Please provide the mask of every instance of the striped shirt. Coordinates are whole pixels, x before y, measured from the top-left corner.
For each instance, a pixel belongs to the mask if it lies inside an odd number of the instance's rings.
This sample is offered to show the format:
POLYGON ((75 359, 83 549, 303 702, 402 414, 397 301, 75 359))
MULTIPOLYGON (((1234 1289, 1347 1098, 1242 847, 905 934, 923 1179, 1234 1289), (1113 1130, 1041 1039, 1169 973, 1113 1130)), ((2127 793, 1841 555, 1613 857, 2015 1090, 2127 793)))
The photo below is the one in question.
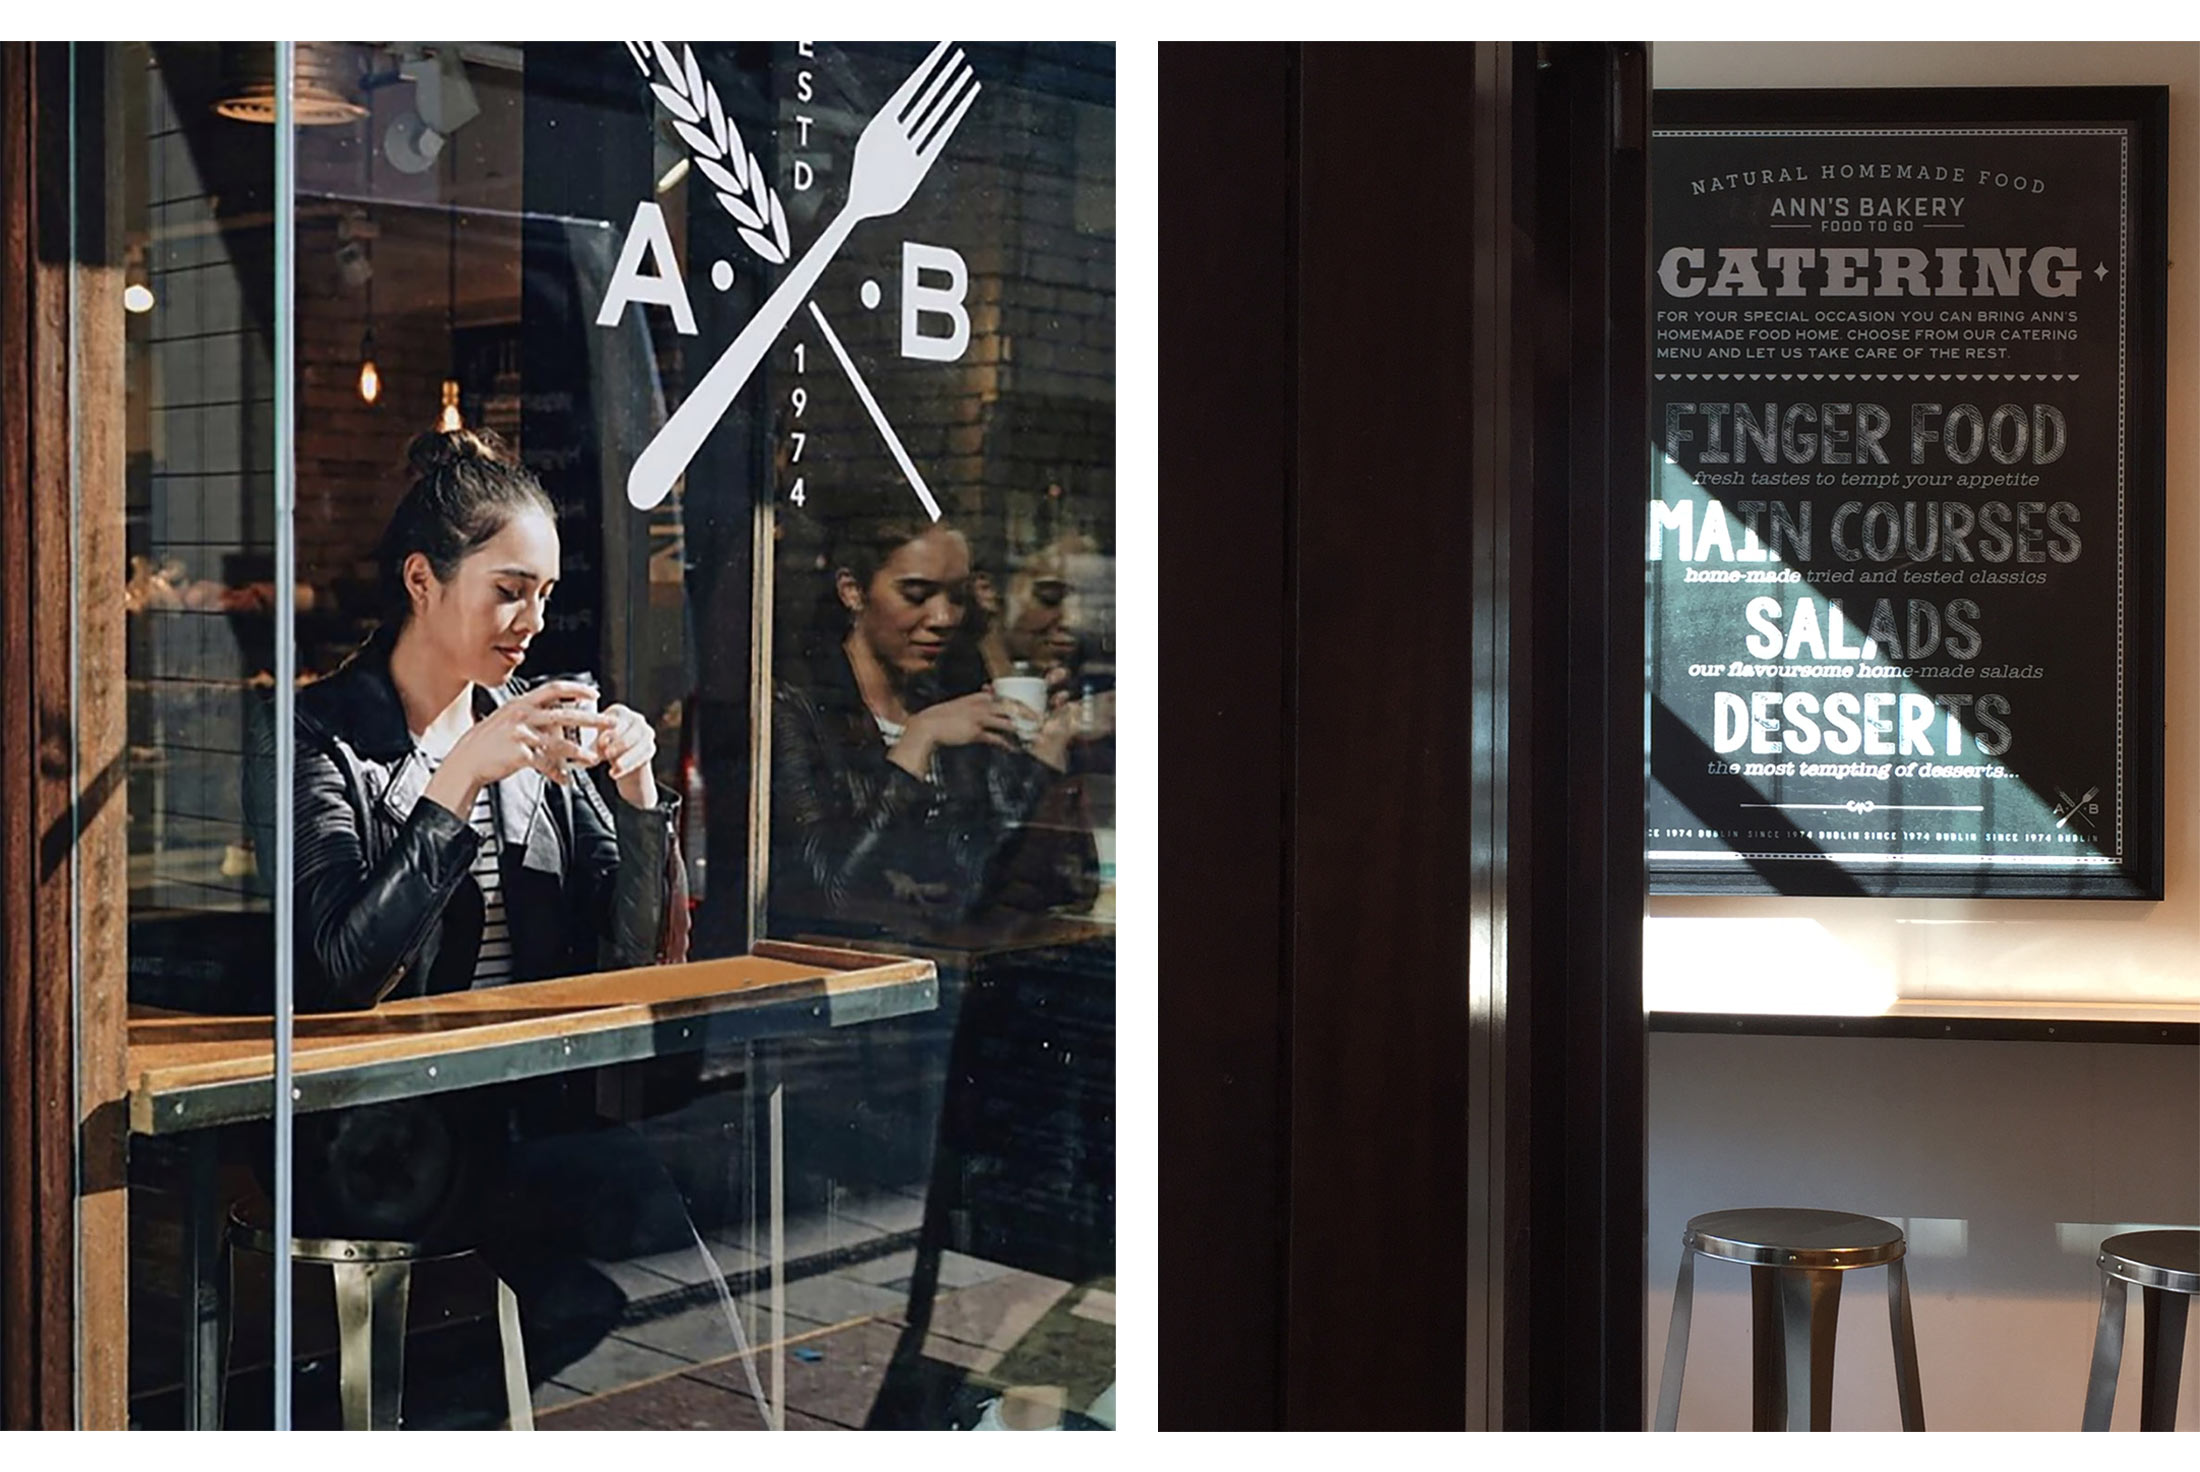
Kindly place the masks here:
MULTIPOLYGON (((471 984, 472 989, 499 986, 513 981, 511 935, 502 891, 501 844, 488 784, 478 792, 468 822, 482 840, 469 872, 481 893, 483 901, 483 926, 471 984)), ((422 752, 432 774, 442 759, 422 752)))
POLYGON ((501 886, 501 845, 488 790, 486 785, 478 795, 470 817, 471 826, 484 838, 471 867, 471 875, 481 890, 484 904, 482 937, 472 981, 473 989, 502 985, 512 980, 512 948, 508 919, 501 886))

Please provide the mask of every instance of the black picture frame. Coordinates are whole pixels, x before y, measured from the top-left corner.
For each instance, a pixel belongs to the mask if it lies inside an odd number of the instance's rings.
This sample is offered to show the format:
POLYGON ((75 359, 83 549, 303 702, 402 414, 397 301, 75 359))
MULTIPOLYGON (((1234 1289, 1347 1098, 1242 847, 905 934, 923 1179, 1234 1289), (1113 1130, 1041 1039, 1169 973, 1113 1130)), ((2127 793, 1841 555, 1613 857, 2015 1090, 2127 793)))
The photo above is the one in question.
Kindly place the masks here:
MULTIPOLYGON (((2156 87, 1811 90, 1662 90, 1654 96, 1652 154, 1652 539, 1645 547, 1651 780, 1644 814, 1650 893, 2156 899, 2162 898, 2168 89, 2156 87), (1905 346, 1899 328, 1797 323, 1817 346, 1771 344, 1780 311, 1817 312, 1838 270, 1860 309, 1949 310, 1950 285, 1985 294, 1985 264, 1946 212, 1960 193, 1980 202, 1970 218, 2014 232, 1997 254, 1996 290, 2007 283, 2010 248, 2029 246, 2031 267, 2065 238, 2118 242, 2114 320, 2087 314, 2092 293, 2076 293, 2069 326, 2039 324, 2039 288, 2020 273, 2011 322, 1977 345, 1987 372, 1925 374, 1955 349, 1905 346), (1676 564, 1729 567, 1707 525, 1723 504, 1696 480, 1717 454, 1732 463, 1754 446, 1765 472, 1718 471, 1748 494, 1789 458, 1851 468, 1811 472, 1812 493, 1733 500, 1730 540, 1799 571, 1806 589, 1686 583, 1676 564), (1970 380, 2007 396, 1949 405, 1977 413, 1956 425, 1975 462, 2062 454, 2070 425, 2105 422, 2103 359, 2117 365, 2114 499, 2102 490, 2100 436, 2085 432, 2087 464, 2009 469, 2015 500, 1978 488, 1999 462, 1972 474, 1946 462, 1937 381, 1970 380), (1845 686, 1827 668, 1867 669, 1875 641, 1857 638, 1868 606, 1875 631, 1894 630, 1904 670, 1845 728, 1874 774, 1832 777, 1836 723, 1808 720, 1845 686), (1800 405, 1800 425, 1875 429, 1898 453, 1866 469, 1854 442, 1774 439, 1765 405, 1800 405), (2054 511, 2073 533, 2049 552, 2044 536, 1970 538, 1981 516, 2033 529, 2054 511), (1764 289, 1725 306, 1771 313, 1756 328, 1692 316, 1722 280, 1729 292, 1764 289), (1949 634, 1953 595, 1924 615, 1907 605, 1956 583, 1969 602, 1970 635, 1949 634), (1704 514, 1692 542, 1662 477, 1677 470, 1704 514), (1970 763, 2005 774, 1936 781, 1967 740, 1970 763), (1979 552, 2040 558, 2037 570, 1988 568, 1979 552), (1796 761, 1807 723, 1829 744, 1818 763, 1796 761), (1869 199, 1894 213, 1833 215, 1832 199, 1869 199), (1723 403, 1700 391, 1722 377, 1755 385, 1723 403), (1825 175, 1845 151, 1884 174, 1825 175), (1771 353, 1755 375, 1706 356, 1771 353), (1797 636, 1805 592, 1830 626, 1797 636), (1831 554, 1837 516, 1857 561, 1844 570, 1831 554), (1746 599, 1770 596, 1782 611, 1751 624, 1746 599), (1836 667, 1811 635, 1866 656, 1836 667), (2047 580, 2027 587, 1960 582, 1988 574, 2047 580), (2002 735, 1972 713, 1991 691, 2002 735), (1973 487, 1926 500, 1915 492, 1970 478, 1973 487), (1896 759, 1869 763, 1863 742, 1896 746, 1896 759), (2017 727, 2007 691, 2020 691, 2032 725, 2017 727), (1661 274, 1669 251, 1711 248, 1661 274), (1868 262, 1820 253, 1844 245, 1868 248, 1868 262), (1896 478, 1884 503, 1866 489, 1878 474, 1896 478), (1842 643, 1835 602, 1859 615, 1842 643), (1886 712, 1876 733, 1861 714, 1886 712)), ((2077 264, 2056 254, 2038 276, 2061 294, 2077 264)), ((1994 320, 1973 313, 1935 329, 1984 331, 1994 320)))

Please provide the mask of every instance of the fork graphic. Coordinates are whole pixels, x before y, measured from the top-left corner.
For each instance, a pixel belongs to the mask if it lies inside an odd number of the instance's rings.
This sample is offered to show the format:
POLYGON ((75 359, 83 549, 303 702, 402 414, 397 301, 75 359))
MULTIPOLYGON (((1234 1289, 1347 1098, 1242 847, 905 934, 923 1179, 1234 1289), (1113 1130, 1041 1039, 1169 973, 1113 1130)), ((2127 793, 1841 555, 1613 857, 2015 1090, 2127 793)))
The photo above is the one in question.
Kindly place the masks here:
POLYGON ((858 223, 895 214, 907 204, 981 88, 961 51, 941 41, 869 122, 857 141, 847 202, 638 457, 629 474, 628 495, 631 505, 644 510, 660 503, 858 223))

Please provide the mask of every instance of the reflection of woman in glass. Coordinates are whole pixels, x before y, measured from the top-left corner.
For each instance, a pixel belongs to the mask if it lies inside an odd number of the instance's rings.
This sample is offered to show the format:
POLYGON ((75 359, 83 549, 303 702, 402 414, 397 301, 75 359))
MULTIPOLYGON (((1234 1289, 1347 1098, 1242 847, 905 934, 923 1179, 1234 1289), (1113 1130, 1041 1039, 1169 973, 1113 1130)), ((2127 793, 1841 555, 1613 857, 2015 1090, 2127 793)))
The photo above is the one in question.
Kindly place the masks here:
POLYGON ((656 740, 646 720, 627 708, 581 709, 596 693, 581 682, 515 680, 560 574, 555 511, 539 484, 490 433, 461 431, 420 436, 411 451, 416 478, 386 530, 380 557, 395 617, 333 675, 298 694, 296 787, 297 1002, 301 1010, 367 1008, 387 996, 440 992, 654 962, 668 942, 667 874, 673 799, 660 800, 651 769, 656 740), (585 769, 601 768, 616 796, 608 801, 585 769))
POLYGON ((1040 672, 1073 671, 1081 653, 1076 603, 1079 593, 1072 565, 1096 551, 1090 540, 1075 534, 1056 539, 1004 569, 1005 576, 995 575, 1003 585, 979 648, 990 675, 998 676, 1020 663, 1040 672))
POLYGON ((942 699, 937 672, 966 613, 971 572, 967 540, 947 523, 892 515, 851 518, 841 526, 830 566, 839 637, 811 648, 806 676, 781 683, 775 697, 773 763, 774 907, 788 920, 881 929, 897 934, 1002 908, 1033 911, 1090 901, 1095 892, 1089 836, 1030 824, 1067 765, 1076 712, 1067 706, 1043 713, 1000 699, 989 689, 942 699))
POLYGON ((1000 545, 982 549, 972 571, 972 610, 945 678, 950 688, 962 688, 1016 674, 1043 678, 1050 709, 1067 701, 1080 701, 1074 726, 1073 767, 1089 766, 1089 745, 1114 735, 1114 690, 1092 691, 1082 667, 1088 654, 1080 607, 1080 576, 1097 558, 1097 547, 1089 537, 1071 532, 1057 538, 1020 557, 1010 557, 1000 545))

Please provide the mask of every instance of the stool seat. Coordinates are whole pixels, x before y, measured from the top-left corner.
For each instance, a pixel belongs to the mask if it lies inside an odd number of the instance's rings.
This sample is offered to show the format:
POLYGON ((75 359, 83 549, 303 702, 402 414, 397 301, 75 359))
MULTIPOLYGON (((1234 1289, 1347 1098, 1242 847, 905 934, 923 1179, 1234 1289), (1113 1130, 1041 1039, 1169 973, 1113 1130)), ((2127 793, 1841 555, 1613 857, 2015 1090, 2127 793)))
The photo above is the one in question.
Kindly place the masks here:
MULTIPOLYGON (((476 1249, 370 1238, 293 1238, 289 1246, 293 1264, 326 1269, 331 1273, 339 1327, 339 1393, 345 1430, 399 1429, 401 1412, 406 1323, 414 1264, 476 1256, 476 1249)), ((496 1280, 497 1313, 509 1428, 532 1431, 532 1404, 516 1295, 500 1275, 496 1280)), ((228 1321, 235 1294, 236 1253, 276 1256, 278 1239, 263 1203, 233 1208, 223 1246, 230 1265, 230 1288, 219 1315, 228 1321)), ((218 1373, 217 1426, 221 1420, 219 1403, 225 1393, 232 1322, 221 1333, 224 1363, 218 1373)))
POLYGON ((2158 1230, 2120 1234, 2103 1240, 2096 1263, 2106 1273, 2142 1287, 2200 1296, 2200 1232, 2181 1230, 2158 1230))
POLYGON ((1850 1269, 1885 1267, 1898 1405, 1904 1431, 1925 1430, 1902 1230, 1892 1223, 1862 1214, 1809 1208, 1757 1207, 1715 1211, 1695 1216, 1687 1222, 1653 1429, 1672 1432, 1677 1426, 1692 1311, 1694 1264, 1698 1255, 1748 1266, 1752 1300, 1752 1429, 1830 1430, 1834 1342, 1843 1278, 1850 1269))
MULTIPOLYGON (((348 1262, 421 1262, 450 1260, 472 1255, 474 1249, 466 1247, 429 1248, 421 1244, 389 1239, 292 1237, 291 1254, 294 1261, 315 1264, 332 1264, 348 1262)), ((240 1208, 231 1214, 230 1229, 239 1247, 266 1256, 275 1256, 276 1240, 271 1227, 260 1217, 240 1208)))
POLYGON ((1742 1208, 1705 1213, 1689 1220, 1683 1246, 1712 1257, 1758 1265, 1806 1269, 1842 1270, 1885 1265, 1904 1256, 1905 1236, 1899 1228, 1883 1220, 1853 1213, 1803 1208, 1742 1208))
POLYGON ((2141 1288, 2143 1308, 2141 1431, 2173 1431, 2187 1322, 2192 1298, 2200 1296, 2200 1230, 2162 1229, 2113 1235, 2102 1242, 2095 1261, 2102 1274, 2102 1292, 2082 1424, 2084 1431, 2109 1430, 2122 1360, 2128 1284, 2141 1288))

